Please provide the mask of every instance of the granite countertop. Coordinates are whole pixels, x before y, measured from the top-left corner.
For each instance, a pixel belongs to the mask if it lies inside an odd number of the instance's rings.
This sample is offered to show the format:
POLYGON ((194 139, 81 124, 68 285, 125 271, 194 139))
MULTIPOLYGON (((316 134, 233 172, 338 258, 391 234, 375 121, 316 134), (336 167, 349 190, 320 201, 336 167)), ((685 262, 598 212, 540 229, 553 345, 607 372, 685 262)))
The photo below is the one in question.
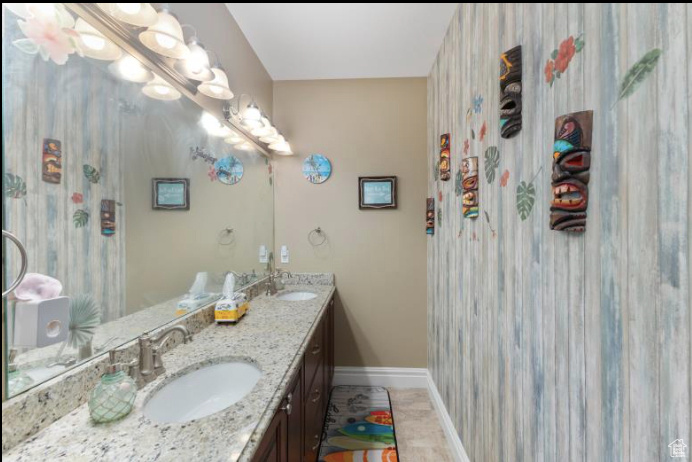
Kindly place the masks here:
POLYGON ((317 298, 306 301, 283 301, 263 295, 251 301, 251 309, 238 325, 211 325, 194 336, 193 342, 179 346, 162 356, 167 372, 139 391, 133 411, 121 421, 103 425, 92 424, 86 403, 1 456, 3 461, 68 460, 146 461, 163 460, 249 461, 287 390, 291 378, 299 366, 305 348, 335 289, 333 285, 291 285, 284 291, 309 291, 317 294, 317 298), (262 371, 262 376, 252 392, 236 404, 218 413, 191 422, 164 424, 153 422, 143 415, 142 409, 150 394, 174 378, 206 365, 228 361, 235 359, 244 360, 256 364, 262 371))

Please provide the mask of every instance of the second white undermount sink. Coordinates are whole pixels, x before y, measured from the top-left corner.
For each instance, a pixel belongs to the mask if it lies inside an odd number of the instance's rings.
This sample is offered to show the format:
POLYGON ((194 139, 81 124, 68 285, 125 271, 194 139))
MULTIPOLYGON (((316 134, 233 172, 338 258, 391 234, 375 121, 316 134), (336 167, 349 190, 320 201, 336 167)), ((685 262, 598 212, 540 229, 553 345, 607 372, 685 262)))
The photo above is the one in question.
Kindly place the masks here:
POLYGON ((223 410, 229 407, 249 394, 259 380, 262 374, 258 366, 245 362, 237 361, 211 365, 188 373, 174 380, 156 392, 144 406, 144 414, 152 420, 161 423, 186 422, 208 416, 223 410))
POLYGON ((288 292, 280 294, 276 297, 280 300, 287 301, 303 301, 310 300, 316 298, 317 294, 310 292, 306 292, 295 291, 291 292, 288 292))

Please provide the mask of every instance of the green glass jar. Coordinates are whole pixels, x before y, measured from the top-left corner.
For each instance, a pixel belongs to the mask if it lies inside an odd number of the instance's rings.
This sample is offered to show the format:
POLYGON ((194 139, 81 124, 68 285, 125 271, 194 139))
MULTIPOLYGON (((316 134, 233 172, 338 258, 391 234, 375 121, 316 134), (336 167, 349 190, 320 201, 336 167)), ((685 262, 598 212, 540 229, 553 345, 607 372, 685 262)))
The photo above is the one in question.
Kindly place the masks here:
POLYGON ((137 386, 134 380, 128 375, 124 371, 120 370, 119 365, 113 363, 113 355, 111 355, 111 364, 108 369, 92 392, 88 405, 92 419, 97 423, 104 423, 116 421, 126 416, 131 412, 136 396, 137 390, 137 386))

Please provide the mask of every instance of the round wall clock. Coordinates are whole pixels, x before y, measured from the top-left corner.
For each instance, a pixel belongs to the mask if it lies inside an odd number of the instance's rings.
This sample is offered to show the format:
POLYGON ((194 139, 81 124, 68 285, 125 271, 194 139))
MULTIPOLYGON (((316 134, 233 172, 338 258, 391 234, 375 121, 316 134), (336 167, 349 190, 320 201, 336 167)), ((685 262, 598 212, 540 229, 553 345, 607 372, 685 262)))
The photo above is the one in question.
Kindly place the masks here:
POLYGON ((320 184, 325 182, 331 175, 331 164, 328 158, 320 154, 312 154, 305 159, 303 163, 303 176, 310 182, 314 184, 320 184))
POLYGON ((244 172, 244 168, 242 162, 235 156, 232 155, 218 159, 214 164, 214 167, 218 180, 223 183, 229 185, 237 184, 243 176, 244 172))

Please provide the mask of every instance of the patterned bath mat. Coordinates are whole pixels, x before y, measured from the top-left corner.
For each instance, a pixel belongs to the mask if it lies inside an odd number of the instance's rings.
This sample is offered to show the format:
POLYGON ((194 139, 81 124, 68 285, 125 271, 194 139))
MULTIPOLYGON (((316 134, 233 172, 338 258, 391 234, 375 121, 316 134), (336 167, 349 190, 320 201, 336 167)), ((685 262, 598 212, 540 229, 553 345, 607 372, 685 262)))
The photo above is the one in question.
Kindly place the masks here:
POLYGON ((398 462, 398 455, 395 431, 390 398, 386 387, 338 386, 332 390, 319 454, 319 462, 398 462))

